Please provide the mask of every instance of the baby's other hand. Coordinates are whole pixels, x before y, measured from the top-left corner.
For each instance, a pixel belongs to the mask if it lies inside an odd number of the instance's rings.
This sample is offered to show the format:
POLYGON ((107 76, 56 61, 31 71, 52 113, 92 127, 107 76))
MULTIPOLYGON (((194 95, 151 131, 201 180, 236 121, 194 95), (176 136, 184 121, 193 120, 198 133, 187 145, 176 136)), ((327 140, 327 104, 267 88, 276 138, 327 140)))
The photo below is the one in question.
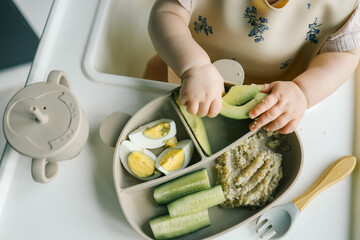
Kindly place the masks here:
POLYGON ((263 99, 263 101, 256 105, 249 113, 250 118, 254 119, 257 118, 250 126, 250 130, 254 131, 262 127, 268 131, 276 131, 282 134, 287 134, 294 131, 300 122, 304 114, 308 104, 307 100, 303 93, 296 83, 289 81, 277 81, 269 84, 261 85, 261 91, 268 94, 270 94, 263 99))
POLYGON ((180 90, 179 99, 179 104, 187 106, 187 111, 191 114, 196 114, 201 117, 207 116, 209 117, 213 117, 217 116, 221 109, 222 105, 222 94, 224 91, 224 81, 222 77, 214 65, 210 63, 200 66, 193 67, 189 69, 183 74, 182 79, 182 85, 180 90))

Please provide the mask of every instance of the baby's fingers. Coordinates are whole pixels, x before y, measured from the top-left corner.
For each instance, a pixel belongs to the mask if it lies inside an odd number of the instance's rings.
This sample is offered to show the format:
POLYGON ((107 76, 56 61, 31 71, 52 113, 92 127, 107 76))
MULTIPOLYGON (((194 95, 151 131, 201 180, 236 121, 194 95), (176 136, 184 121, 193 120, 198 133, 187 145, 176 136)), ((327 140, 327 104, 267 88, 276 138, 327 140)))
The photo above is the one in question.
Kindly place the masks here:
POLYGON ((181 91, 178 99, 180 104, 181 105, 186 106, 188 103, 188 99, 181 94, 181 91))
POLYGON ((267 131, 278 131, 278 130, 283 128, 292 120, 290 115, 285 113, 284 113, 269 123, 265 125, 264 126, 263 128, 267 131))
POLYGON ((187 103, 187 107, 186 109, 188 113, 189 111, 189 113, 194 115, 198 113, 199 107, 199 103, 196 101, 188 101, 187 103))
POLYGON ((283 127, 276 131, 279 133, 282 134, 288 134, 294 132, 300 121, 301 120, 295 119, 289 122, 283 127))
POLYGON ((271 90, 273 86, 270 84, 263 84, 258 86, 260 86, 260 91, 264 93, 270 93, 271 90))
POLYGON ((252 119, 256 118, 260 115, 274 106, 277 102, 278 101, 276 97, 272 94, 271 94, 267 96, 259 103, 249 112, 249 117, 252 119))
POLYGON ((208 117, 212 118, 217 116, 221 110, 222 106, 222 102, 221 98, 216 98, 211 104, 209 109, 208 116, 208 117))
MULTIPOLYGON (((251 124, 250 125, 250 129, 251 131, 255 131, 264 126, 270 123, 271 124, 278 120, 279 116, 281 116, 282 112, 279 107, 276 107, 276 106, 265 112, 257 119, 251 124)), ((271 129, 267 129, 265 130, 269 130, 271 129)))
POLYGON ((208 101, 203 101, 205 102, 201 102, 199 105, 199 106, 197 114, 198 116, 203 117, 207 115, 209 111, 210 106, 210 102, 208 101))

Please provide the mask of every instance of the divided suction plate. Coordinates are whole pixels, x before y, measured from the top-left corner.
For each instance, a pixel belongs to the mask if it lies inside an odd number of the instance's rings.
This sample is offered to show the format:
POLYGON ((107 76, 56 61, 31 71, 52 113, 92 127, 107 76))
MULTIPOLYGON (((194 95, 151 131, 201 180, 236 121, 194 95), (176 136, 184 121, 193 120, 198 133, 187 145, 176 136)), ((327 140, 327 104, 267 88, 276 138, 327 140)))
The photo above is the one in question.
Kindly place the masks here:
MULTIPOLYGON (((238 145, 241 140, 253 134, 249 130, 249 125, 252 120, 235 120, 223 117, 219 115, 215 118, 203 118, 212 150, 214 155, 207 156, 203 153, 200 147, 173 99, 172 94, 176 89, 153 100, 142 108, 127 122, 120 135, 116 144, 113 159, 113 172, 116 190, 121 207, 130 225, 145 239, 154 239, 149 224, 149 220, 154 217, 168 213, 166 206, 161 206, 156 203, 153 197, 153 191, 156 186, 188 173, 192 172, 199 169, 206 168, 209 175, 211 186, 216 185, 216 169, 215 171, 216 158, 233 146, 238 145), (187 167, 170 175, 165 175, 153 180, 145 182, 134 177, 122 166, 120 158, 119 149, 120 145, 123 140, 128 140, 128 134, 139 127, 153 121, 157 120, 162 118, 166 118, 174 120, 176 124, 178 141, 186 139, 191 139, 195 145, 193 157, 187 167)), ((211 226, 179 238, 180 239, 197 239, 212 238, 220 235, 258 216, 272 206, 289 190, 296 180, 301 170, 303 158, 303 152, 301 142, 297 133, 288 134, 288 139, 290 146, 290 150, 286 152, 277 151, 283 155, 283 177, 275 194, 273 201, 263 207, 258 209, 242 208, 224 208, 217 206, 210 208, 209 211, 211 226)), ((163 149, 154 149, 153 151, 157 156, 163 149)))

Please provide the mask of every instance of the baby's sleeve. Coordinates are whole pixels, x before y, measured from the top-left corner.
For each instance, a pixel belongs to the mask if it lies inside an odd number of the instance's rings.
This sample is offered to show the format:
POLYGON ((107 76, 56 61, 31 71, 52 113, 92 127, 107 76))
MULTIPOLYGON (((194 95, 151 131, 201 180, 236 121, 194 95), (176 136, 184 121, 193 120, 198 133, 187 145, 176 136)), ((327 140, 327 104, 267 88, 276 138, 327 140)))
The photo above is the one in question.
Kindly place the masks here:
POLYGON ((178 0, 178 1, 184 8, 190 12, 191 12, 191 5, 192 1, 190 0, 178 0))
POLYGON ((360 10, 359 3, 346 23, 338 30, 329 37, 324 44, 320 50, 320 53, 329 52, 341 52, 350 50, 356 48, 360 48, 360 10))

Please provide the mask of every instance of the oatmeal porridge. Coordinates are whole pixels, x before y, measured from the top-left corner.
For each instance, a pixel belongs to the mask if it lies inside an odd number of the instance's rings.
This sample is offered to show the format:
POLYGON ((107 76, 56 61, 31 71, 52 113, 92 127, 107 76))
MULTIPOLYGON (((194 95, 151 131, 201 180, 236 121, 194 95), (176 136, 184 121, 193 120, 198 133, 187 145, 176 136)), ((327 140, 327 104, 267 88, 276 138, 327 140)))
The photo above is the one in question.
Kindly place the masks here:
MULTIPOLYGON (((264 136, 264 132, 259 132, 245 139, 237 146, 232 148, 217 158, 217 162, 216 167, 218 184, 221 184, 227 201, 222 204, 223 207, 238 207, 243 206, 256 207, 260 207, 272 200, 275 191, 283 175, 281 163, 282 161, 282 155, 271 150, 263 150, 260 145, 264 136)), ((267 137, 270 140, 267 144, 270 148, 279 147, 283 139, 280 139, 281 135, 276 134, 267 137)))

